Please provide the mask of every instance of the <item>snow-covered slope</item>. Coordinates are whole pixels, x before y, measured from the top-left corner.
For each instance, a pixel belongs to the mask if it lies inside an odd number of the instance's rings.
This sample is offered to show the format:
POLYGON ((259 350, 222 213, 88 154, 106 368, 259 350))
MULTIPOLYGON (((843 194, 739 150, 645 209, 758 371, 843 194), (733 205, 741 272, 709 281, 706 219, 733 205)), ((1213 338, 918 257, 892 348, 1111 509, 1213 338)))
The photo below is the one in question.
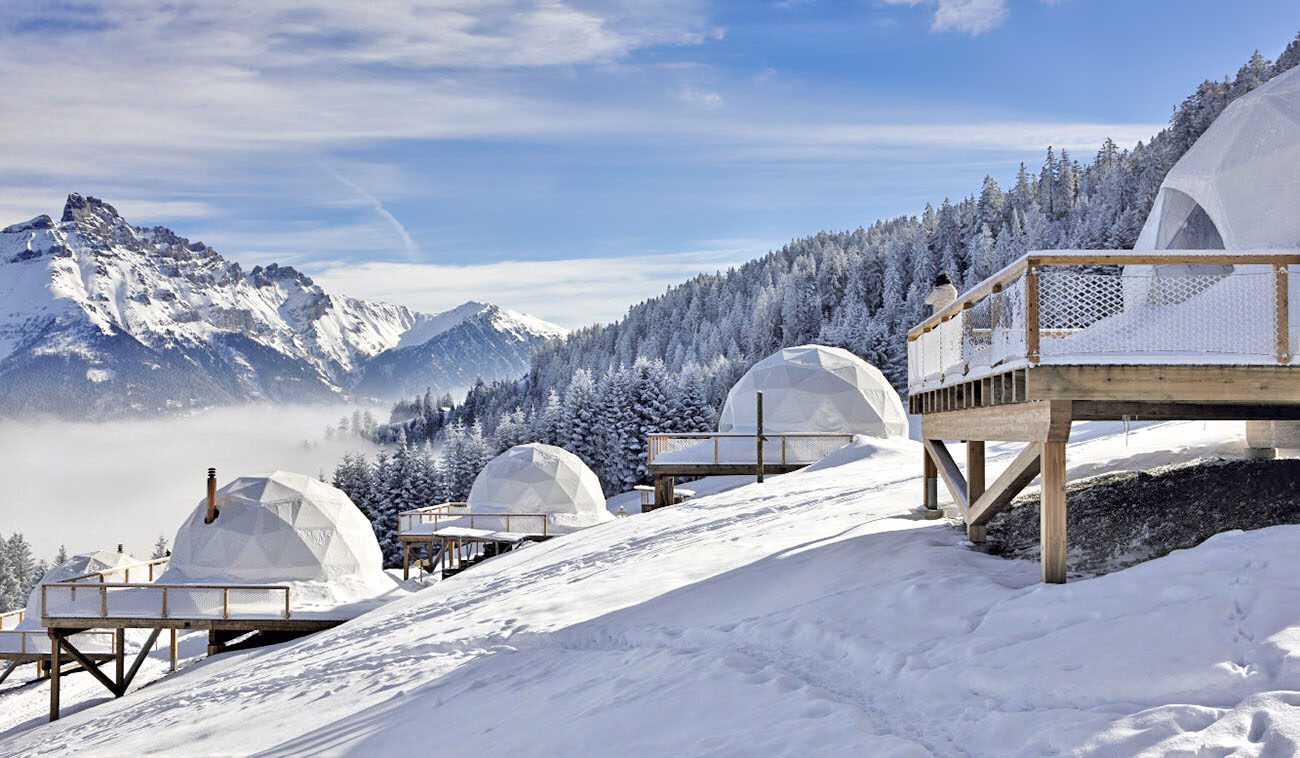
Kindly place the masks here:
MULTIPOLYGON (((491 307, 472 302, 441 315, 427 315, 399 306, 330 295, 300 272, 273 264, 246 271, 202 243, 187 240, 162 227, 133 227, 103 200, 71 194, 59 222, 44 216, 0 230, 0 414, 31 412, 100 416, 206 406, 249 400, 310 401, 331 398, 351 389, 368 361, 394 347, 414 349, 478 317, 491 307)), ((497 333, 488 328, 473 333, 481 342, 455 354, 460 371, 494 379, 518 375, 532 345, 558 333, 558 328, 519 316, 497 333)), ((453 389, 434 384, 435 393, 453 389)))
MULTIPOLYGON (((503 556, 339 627, 277 649, 223 656, 116 700, 0 742, 0 754, 146 754, 376 755, 432 744, 501 755, 878 755, 1197 754, 1290 755, 1300 747, 1300 631, 1300 525, 1223 534, 1196 548, 1102 577, 1058 585, 1041 585, 1036 563, 1001 559, 971 550, 955 528, 905 517, 918 500, 919 449, 911 442, 876 442, 841 451, 822 466, 596 527, 503 556)), ((1069 456, 1076 474, 1213 453, 1241 425, 1182 423, 1140 429, 1127 438, 1113 426, 1082 428, 1069 456)), ((1015 453, 999 445, 991 475, 1015 453)))

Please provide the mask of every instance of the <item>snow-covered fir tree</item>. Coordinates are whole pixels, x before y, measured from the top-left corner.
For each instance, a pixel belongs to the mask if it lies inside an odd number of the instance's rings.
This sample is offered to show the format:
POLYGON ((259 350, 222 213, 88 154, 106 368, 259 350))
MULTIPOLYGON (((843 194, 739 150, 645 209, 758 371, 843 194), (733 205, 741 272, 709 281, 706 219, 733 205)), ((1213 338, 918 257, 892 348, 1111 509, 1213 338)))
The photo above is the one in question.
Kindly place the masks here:
MULTIPOLYGON (((1175 108, 1168 128, 1127 150, 1107 139, 1087 163, 1064 151, 1048 147, 1037 171, 1022 164, 1006 185, 988 176, 971 196, 927 206, 917 215, 881 220, 851 231, 816 233, 733 269, 696 277, 632 307, 619 322, 580 329, 537 348, 528 374, 520 380, 476 384, 460 404, 424 395, 398 404, 385 426, 359 413, 336 426, 384 444, 434 444, 439 451, 432 457, 443 499, 463 499, 482 464, 509 444, 537 439, 561 445, 589 463, 610 495, 645 480, 645 436, 648 431, 711 430, 728 389, 751 365, 781 347, 817 341, 847 348, 878 367, 900 392, 906 391, 906 332, 929 313, 924 300, 938 272, 946 272, 960 288, 971 286, 1031 250, 1063 248, 1123 249, 1133 246, 1164 175, 1231 101, 1300 62, 1300 36, 1272 63, 1256 53, 1230 79, 1207 81, 1175 108)), ((366 464, 346 458, 334 476, 366 497, 391 497, 380 488, 354 485, 366 464)), ((362 510, 389 520, 393 508, 369 503, 362 510)), ((378 461, 368 469, 373 479, 382 468, 378 461)))

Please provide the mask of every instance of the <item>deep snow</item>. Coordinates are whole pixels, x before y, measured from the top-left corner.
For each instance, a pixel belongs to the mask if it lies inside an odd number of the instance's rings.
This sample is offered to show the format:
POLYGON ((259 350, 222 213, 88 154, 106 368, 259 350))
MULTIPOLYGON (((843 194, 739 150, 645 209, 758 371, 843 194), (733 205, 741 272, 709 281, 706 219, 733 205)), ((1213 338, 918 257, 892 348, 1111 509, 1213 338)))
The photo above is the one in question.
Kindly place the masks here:
MULTIPOLYGON (((1037 564, 973 552, 955 529, 905 516, 919 500, 917 444, 898 441, 855 446, 813 469, 695 499, 687 504, 615 521, 505 555, 327 632, 278 648, 222 656, 111 702, 0 742, 2 754, 380 754, 431 745, 491 754, 873 755, 1086 753, 1124 755, 1203 749, 1249 755, 1294 753, 1300 738, 1300 526, 1221 534, 1196 547, 1105 576, 1060 586, 1039 584, 1037 564)), ((1186 459, 1240 445, 1240 424, 1176 423, 1140 429, 1127 440, 1115 425, 1081 425, 1069 453, 1072 475, 1186 459)), ((999 445, 991 477, 1015 451, 999 445)))

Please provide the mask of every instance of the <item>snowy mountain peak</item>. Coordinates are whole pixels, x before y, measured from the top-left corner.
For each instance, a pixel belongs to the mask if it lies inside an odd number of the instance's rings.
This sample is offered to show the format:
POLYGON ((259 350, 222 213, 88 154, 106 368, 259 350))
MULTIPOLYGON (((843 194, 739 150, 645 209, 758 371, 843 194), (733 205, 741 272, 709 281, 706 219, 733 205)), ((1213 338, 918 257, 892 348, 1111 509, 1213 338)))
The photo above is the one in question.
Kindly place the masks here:
MULTIPOLYGON (((132 227, 110 203, 73 193, 68 198, 58 223, 46 215, 0 229, 0 368, 0 414, 36 412, 98 416, 192 408, 253 400, 306 401, 335 399, 356 387, 368 362, 395 348, 417 348, 473 320, 485 320, 457 333, 458 349, 434 346, 429 354, 460 363, 455 368, 418 363, 391 377, 402 387, 415 385, 442 393, 461 386, 439 384, 439 377, 472 375, 489 381, 523 374, 533 345, 564 332, 553 325, 485 303, 470 302, 443 314, 423 314, 401 306, 331 295, 298 269, 272 263, 245 270, 202 242, 189 240, 164 227, 132 227)), ((368 394, 386 396, 370 386, 368 394)))

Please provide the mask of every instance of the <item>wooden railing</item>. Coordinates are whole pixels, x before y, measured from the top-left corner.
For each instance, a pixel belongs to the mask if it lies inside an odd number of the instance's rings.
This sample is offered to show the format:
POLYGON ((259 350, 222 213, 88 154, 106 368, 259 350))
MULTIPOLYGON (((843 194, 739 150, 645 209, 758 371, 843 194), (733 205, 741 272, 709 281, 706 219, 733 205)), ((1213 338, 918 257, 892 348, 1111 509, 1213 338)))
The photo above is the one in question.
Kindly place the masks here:
POLYGON ((170 561, 170 556, 157 559, 114 567, 77 576, 64 580, 64 583, 92 581, 103 583, 108 581, 109 576, 121 574, 123 583, 131 583, 131 577, 132 571, 136 571, 137 579, 143 572, 147 577, 146 581, 153 582, 163 571, 170 561))
POLYGON ((11 629, 19 624, 25 618, 25 609, 18 610, 0 614, 0 630, 11 629))
MULTIPOLYGON (((739 433, 652 433, 648 435, 647 462, 652 464, 662 455, 690 450, 701 454, 691 456, 690 460, 673 461, 688 464, 701 464, 746 463, 757 459, 758 435, 739 433), (724 440, 748 440, 748 445, 737 443, 734 450, 724 444, 724 440)), ((814 463, 834 451, 852 442, 853 436, 849 434, 807 433, 764 433, 764 457, 768 455, 769 443, 775 443, 775 449, 770 452, 777 457, 766 461, 767 465, 782 465, 814 463)))
POLYGON ((541 529, 523 529, 521 533, 549 536, 549 514, 541 513, 499 513, 473 512, 469 504, 464 502, 450 502, 417 509, 403 511, 398 514, 398 529, 399 535, 412 532, 416 526, 423 524, 432 524, 433 531, 437 531, 443 522, 452 521, 470 528, 487 528, 486 524, 493 524, 495 529, 506 532, 515 532, 515 527, 522 523, 535 525, 540 523, 541 529))
POLYGON ((41 585, 41 600, 42 616, 48 618, 184 618, 211 619, 291 617, 291 587, 282 585, 107 583, 62 582, 41 585), (238 607, 248 604, 237 597, 237 610, 232 616, 231 593, 260 595, 271 600, 260 602, 272 612, 252 614, 240 611, 238 607), (58 596, 52 608, 49 597, 52 591, 67 599, 61 604, 58 596), (219 610, 215 599, 201 604, 197 598, 219 595, 219 610), (134 602, 126 605, 114 605, 117 596, 134 602), (158 604, 140 602, 141 598, 153 597, 159 597, 158 604), (282 593, 282 604, 273 597, 282 593))
MULTIPOLYGON (((42 628, 34 630, 0 630, 0 657, 7 655, 44 655, 50 652, 48 631, 42 628)), ((93 654, 116 653, 116 636, 114 632, 106 630, 89 630, 73 635, 74 640, 81 640, 90 644, 80 646, 83 652, 93 654), (93 646, 101 646, 100 650, 93 646)))
POLYGON ((914 391, 942 384, 946 377, 1015 363, 1032 366, 1054 355, 1120 354, 1146 357, 1147 362, 1159 362, 1161 356, 1180 354, 1244 356, 1261 362, 1289 364, 1295 352, 1290 324, 1291 267, 1300 265, 1300 252, 1162 251, 1158 253, 1122 251, 1050 251, 1029 253, 958 297, 953 303, 918 324, 908 333, 909 385, 914 391), (1133 323, 1115 326, 1089 343, 1089 328, 1127 314, 1133 323), (1152 267, 1181 266, 1219 267, 1217 272, 1194 268, 1182 274, 1165 269, 1157 277, 1152 267), (1203 294, 1224 280, 1234 280, 1235 289, 1221 288, 1213 299, 1203 294), (1173 311, 1185 301, 1195 301, 1188 311, 1173 311), (1197 321, 1215 321, 1215 329, 1202 328, 1197 321))

